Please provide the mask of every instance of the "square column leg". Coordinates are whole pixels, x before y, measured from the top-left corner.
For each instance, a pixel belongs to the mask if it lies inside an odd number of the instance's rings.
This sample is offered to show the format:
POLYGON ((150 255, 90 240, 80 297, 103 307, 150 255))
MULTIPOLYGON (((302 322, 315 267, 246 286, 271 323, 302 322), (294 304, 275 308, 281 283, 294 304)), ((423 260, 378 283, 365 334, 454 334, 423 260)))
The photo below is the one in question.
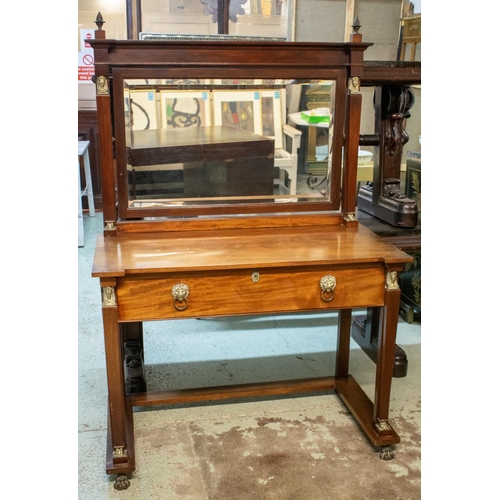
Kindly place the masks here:
POLYGON ((126 400, 124 377, 123 352, 123 343, 120 326, 118 322, 118 314, 116 302, 114 283, 108 281, 101 280, 102 298, 102 308, 106 361, 108 388, 108 444, 106 470, 108 474, 117 473, 127 473, 135 471, 133 423, 132 405, 126 400))
POLYGON ((396 339, 401 291, 397 282, 397 272, 388 270, 387 274, 385 294, 385 306, 381 309, 380 322, 380 328, 378 338, 378 344, 373 417, 375 427, 378 434, 382 436, 386 435, 390 435, 394 432, 388 422, 390 398, 396 339))

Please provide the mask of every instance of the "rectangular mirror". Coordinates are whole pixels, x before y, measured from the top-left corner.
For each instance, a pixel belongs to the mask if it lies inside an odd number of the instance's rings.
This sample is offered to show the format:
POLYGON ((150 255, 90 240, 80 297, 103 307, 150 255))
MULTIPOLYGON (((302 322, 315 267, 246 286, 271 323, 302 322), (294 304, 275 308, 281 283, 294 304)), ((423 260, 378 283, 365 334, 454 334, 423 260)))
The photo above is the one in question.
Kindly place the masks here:
MULTIPOLYGON (((338 209, 339 197, 332 193, 333 172, 340 176, 341 139, 334 140, 335 110, 340 101, 335 80, 270 79, 152 79, 124 78, 121 87, 123 91, 122 101, 124 136, 117 135, 117 160, 121 201, 126 199, 127 215, 162 215, 179 214, 178 208, 191 209, 199 207, 221 213, 270 212, 286 210, 275 208, 284 205, 304 205, 306 211, 323 210, 325 202, 329 209, 338 209)), ((337 125, 341 135, 343 125, 337 125)), ((334 184, 340 187, 340 178, 334 184)))

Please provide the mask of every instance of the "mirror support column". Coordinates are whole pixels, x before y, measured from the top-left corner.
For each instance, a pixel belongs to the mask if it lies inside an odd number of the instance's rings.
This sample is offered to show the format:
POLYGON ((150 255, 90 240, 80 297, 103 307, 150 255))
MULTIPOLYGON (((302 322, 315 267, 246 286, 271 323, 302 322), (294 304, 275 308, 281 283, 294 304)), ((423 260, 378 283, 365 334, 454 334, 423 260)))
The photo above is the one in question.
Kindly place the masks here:
MULTIPOLYGON (((109 45, 105 45, 94 48, 95 58, 95 73, 94 77, 96 86, 96 100, 99 135, 98 137, 102 172, 101 177, 102 183, 103 217, 105 227, 104 235, 115 234, 116 228, 116 208, 113 143, 111 105, 108 56, 108 49, 109 45)), ((105 32, 100 26, 95 32, 95 39, 106 39, 105 32)))
POLYGON ((347 102, 346 139, 344 150, 343 186, 342 209, 346 225, 351 225, 356 223, 355 215, 356 201, 356 191, 358 151, 361 113, 361 107, 362 97, 360 93, 359 78, 353 76, 349 81, 349 92, 347 102))
MULTIPOLYGON (((344 132, 346 139, 344 147, 344 162, 342 188, 342 209, 344 220, 344 224, 349 227, 358 224, 355 214, 356 204, 357 167, 361 116, 361 110, 362 98, 360 88, 360 77, 363 73, 363 49, 353 47, 350 52, 350 57, 348 91, 346 114, 346 127, 344 132)), ((358 33, 360 26, 358 18, 355 18, 352 26, 354 30, 350 37, 350 41, 358 43, 362 41, 362 35, 358 33)))

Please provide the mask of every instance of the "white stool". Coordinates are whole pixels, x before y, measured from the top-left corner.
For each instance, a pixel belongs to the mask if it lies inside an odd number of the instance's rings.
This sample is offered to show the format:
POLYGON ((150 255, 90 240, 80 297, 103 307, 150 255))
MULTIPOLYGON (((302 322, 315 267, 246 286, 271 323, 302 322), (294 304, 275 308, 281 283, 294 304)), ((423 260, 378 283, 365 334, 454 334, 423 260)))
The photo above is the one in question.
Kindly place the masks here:
POLYGON ((78 159, 79 157, 78 166, 78 247, 84 246, 83 214, 82 205, 82 196, 87 196, 89 211, 89 216, 95 216, 95 209, 91 174, 88 147, 90 143, 89 141, 78 141, 78 159), (81 187, 80 166, 80 157, 83 156, 85 179, 86 186, 82 191, 81 187))

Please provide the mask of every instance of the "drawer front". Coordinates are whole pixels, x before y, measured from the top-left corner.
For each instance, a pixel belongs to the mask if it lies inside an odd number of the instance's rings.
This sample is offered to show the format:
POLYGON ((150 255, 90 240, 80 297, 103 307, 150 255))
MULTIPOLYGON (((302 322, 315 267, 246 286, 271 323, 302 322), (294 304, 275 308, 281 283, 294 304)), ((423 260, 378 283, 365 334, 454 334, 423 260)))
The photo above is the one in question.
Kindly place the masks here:
POLYGON ((149 276, 118 278, 116 291, 119 321, 142 321, 175 318, 208 317, 224 315, 265 313, 365 307, 383 305, 385 284, 385 275, 382 266, 366 268, 340 269, 317 268, 289 271, 276 269, 259 271, 246 270, 225 272, 195 273, 177 273, 149 276), (174 301, 171 288, 180 283, 187 285, 189 289, 187 300, 174 301), (333 294, 327 291, 322 295, 320 280, 326 275, 334 276, 336 283, 333 294))

